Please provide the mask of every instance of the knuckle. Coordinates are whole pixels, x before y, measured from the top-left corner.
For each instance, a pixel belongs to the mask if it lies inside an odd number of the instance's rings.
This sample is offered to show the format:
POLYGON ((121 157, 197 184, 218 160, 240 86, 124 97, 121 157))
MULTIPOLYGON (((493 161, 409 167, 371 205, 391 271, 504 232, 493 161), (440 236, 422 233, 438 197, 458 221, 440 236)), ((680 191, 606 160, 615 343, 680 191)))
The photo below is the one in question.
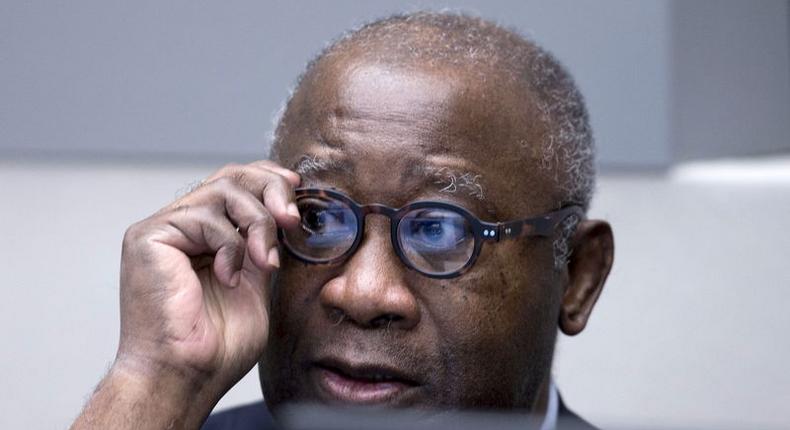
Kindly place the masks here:
POLYGON ((154 227, 149 224, 146 219, 133 224, 127 228, 123 237, 121 249, 121 262, 140 261, 146 262, 149 258, 154 227))
POLYGON ((273 234, 276 230, 276 222, 271 214, 268 210, 263 210, 256 222, 258 224, 260 224, 263 229, 268 233, 273 234))
POLYGON ((260 193, 263 195, 273 192, 284 192, 286 195, 292 193, 292 186, 288 180, 280 174, 269 170, 264 170, 247 167, 231 172, 229 176, 237 186, 244 190, 255 193, 260 193))
POLYGON ((261 167, 268 168, 283 168, 279 164, 273 161, 269 160, 259 160, 254 163, 254 164, 261 167))
POLYGON ((123 248, 126 249, 130 248, 139 243, 144 236, 144 232, 145 230, 142 225, 142 222, 138 222, 129 226, 126 230, 123 237, 122 244, 123 248))
POLYGON ((217 179, 228 175, 233 171, 241 167, 235 163, 230 163, 223 166, 210 175, 205 181, 211 182, 217 180, 217 179))
POLYGON ((240 164, 234 163, 230 163, 223 166, 216 171, 211 175, 209 176, 208 180, 211 181, 218 179, 225 176, 230 176, 234 172, 242 167, 240 164))
POLYGON ((218 171, 218 176, 226 176, 232 174, 232 172, 236 171, 242 168, 242 165, 237 163, 229 163, 225 165, 218 171))
POLYGON ((216 216, 215 212, 209 207, 202 205, 198 206, 190 207, 188 211, 182 210, 179 215, 183 217, 181 219, 189 221, 193 220, 198 223, 203 224, 209 223, 213 221, 216 216))
POLYGON ((221 189, 226 189, 230 188, 235 187, 235 176, 229 175, 225 175, 213 181, 214 186, 221 189))
POLYGON ((226 197, 231 194, 243 191, 244 189, 239 184, 237 178, 230 176, 223 176, 212 182, 211 193, 213 194, 212 198, 212 202, 215 202, 223 196, 226 197))
POLYGON ((232 247, 237 251, 243 250, 245 248, 246 244, 245 240, 239 235, 237 234, 232 237, 231 243, 232 247))
POLYGON ((256 177, 255 173, 245 166, 238 166, 234 168, 227 170, 223 176, 218 179, 225 187, 239 188, 248 190, 253 189, 256 183, 256 177))
POLYGON ((234 261, 244 256, 246 244, 245 240, 238 234, 228 234, 223 238, 218 250, 219 252, 224 254, 234 261))
POLYGON ((250 188, 254 183, 253 177, 250 172, 244 169, 240 169, 233 172, 231 176, 234 182, 243 188, 250 188))
POLYGON ((277 192, 285 192, 288 196, 293 192, 291 184, 282 176, 278 174, 271 174, 270 179, 264 186, 264 194, 274 191, 277 192))

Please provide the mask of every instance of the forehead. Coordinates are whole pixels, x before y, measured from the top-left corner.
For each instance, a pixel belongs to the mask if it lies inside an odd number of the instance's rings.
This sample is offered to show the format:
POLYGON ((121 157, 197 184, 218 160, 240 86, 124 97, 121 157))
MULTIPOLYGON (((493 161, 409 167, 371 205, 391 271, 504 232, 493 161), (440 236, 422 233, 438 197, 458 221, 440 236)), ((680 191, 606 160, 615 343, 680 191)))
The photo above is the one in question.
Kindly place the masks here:
MULTIPOLYGON (((288 132, 282 135, 281 161, 290 168, 307 157, 334 161, 354 169, 345 170, 359 187, 374 186, 383 198, 386 190, 395 195, 411 188, 425 186, 417 176, 427 176, 435 180, 438 172, 449 177, 463 175, 485 189, 484 196, 509 212, 523 212, 533 207, 545 206, 552 198, 553 188, 540 167, 540 143, 544 128, 525 90, 507 82, 498 81, 494 73, 469 73, 461 68, 385 63, 375 60, 345 57, 334 59, 318 66, 296 95, 286 115, 288 132)), ((448 191, 454 186, 436 181, 448 191)))
POLYGON ((331 140, 333 133, 342 131, 362 133, 373 130, 382 138, 390 137, 385 132, 401 133, 399 151, 409 150, 409 144, 417 144, 426 152, 451 152, 473 158, 482 149, 508 146, 512 137, 529 135, 536 124, 536 116, 529 112, 532 103, 526 103, 524 97, 513 97, 514 88, 506 83, 498 81, 492 70, 488 73, 474 72, 458 67, 420 64, 385 62, 347 55, 329 60, 320 66, 316 77, 307 87, 309 94, 309 108, 325 138, 331 140))

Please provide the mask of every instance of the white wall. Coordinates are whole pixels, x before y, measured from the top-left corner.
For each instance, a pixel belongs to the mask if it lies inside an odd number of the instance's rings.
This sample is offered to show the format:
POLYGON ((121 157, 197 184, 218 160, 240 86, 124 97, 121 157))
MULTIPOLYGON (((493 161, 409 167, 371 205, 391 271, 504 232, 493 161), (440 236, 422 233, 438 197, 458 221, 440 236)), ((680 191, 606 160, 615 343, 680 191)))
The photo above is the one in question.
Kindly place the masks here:
POLYGON ((702 0, 690 1, 676 0, 671 3, 669 16, 672 52, 669 66, 671 70, 670 137, 666 142, 671 145, 674 160, 709 158, 727 156, 769 154, 790 149, 790 42, 789 20, 790 4, 787 0, 755 1, 731 0, 702 0))
MULTIPOLYGON (((790 373, 785 369, 790 357, 788 341, 790 289, 788 214, 790 210, 790 181, 734 182, 678 180, 669 176, 604 176, 592 213, 612 221, 617 239, 616 265, 588 330, 576 338, 561 340, 555 372, 567 403, 596 424, 606 426, 621 424, 703 426, 725 428, 786 427, 790 425, 790 373)), ((117 284, 120 242, 126 226, 170 201, 179 189, 212 171, 211 166, 30 162, 0 161, 0 272, 4 284, 0 310, 0 381, 0 423, 3 428, 47 429, 67 427, 113 358, 118 332, 117 284)), ((254 371, 220 403, 228 406, 260 397, 254 371)))

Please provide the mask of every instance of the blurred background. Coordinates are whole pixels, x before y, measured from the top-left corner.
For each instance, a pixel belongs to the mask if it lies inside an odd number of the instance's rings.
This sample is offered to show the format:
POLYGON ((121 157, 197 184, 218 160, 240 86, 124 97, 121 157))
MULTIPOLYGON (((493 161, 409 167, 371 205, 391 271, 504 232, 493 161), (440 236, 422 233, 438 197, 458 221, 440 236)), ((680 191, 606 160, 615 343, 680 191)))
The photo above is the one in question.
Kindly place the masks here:
MULTIPOLYGON (((566 404, 596 425, 607 427, 782 428, 790 427, 790 344, 787 340, 790 327, 790 232, 790 9, 788 1, 491 1, 229 1, 1 1, 0 5, 0 271, 3 293, 0 302, 0 381, 0 424, 7 428, 47 429, 68 427, 113 359, 118 337, 118 276, 121 238, 127 226, 173 200, 179 192, 227 162, 247 162, 266 156, 272 119, 306 61, 336 35, 367 20, 395 12, 446 8, 473 13, 518 29, 551 50, 572 71, 587 100, 599 148, 600 180, 591 215, 611 221, 617 241, 616 264, 588 329, 577 338, 561 338, 554 372, 566 404)), ((219 403, 224 408, 261 398, 255 369, 219 403)))

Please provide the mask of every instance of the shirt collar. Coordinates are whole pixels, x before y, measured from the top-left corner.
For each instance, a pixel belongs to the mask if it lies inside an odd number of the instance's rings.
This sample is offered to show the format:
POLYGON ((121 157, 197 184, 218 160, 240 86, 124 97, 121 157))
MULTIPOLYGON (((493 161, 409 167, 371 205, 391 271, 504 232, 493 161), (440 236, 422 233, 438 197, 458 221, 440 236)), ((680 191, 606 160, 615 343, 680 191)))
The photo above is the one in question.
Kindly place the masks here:
POLYGON ((558 391, 552 379, 550 383, 548 395, 548 402, 546 412, 542 423, 539 429, 542 430, 555 430, 557 423, 559 411, 559 398, 558 391))

